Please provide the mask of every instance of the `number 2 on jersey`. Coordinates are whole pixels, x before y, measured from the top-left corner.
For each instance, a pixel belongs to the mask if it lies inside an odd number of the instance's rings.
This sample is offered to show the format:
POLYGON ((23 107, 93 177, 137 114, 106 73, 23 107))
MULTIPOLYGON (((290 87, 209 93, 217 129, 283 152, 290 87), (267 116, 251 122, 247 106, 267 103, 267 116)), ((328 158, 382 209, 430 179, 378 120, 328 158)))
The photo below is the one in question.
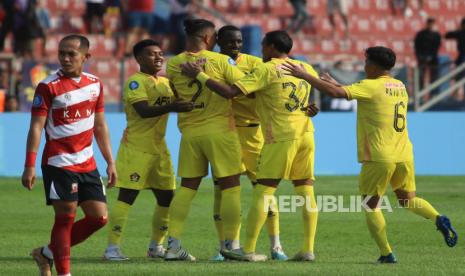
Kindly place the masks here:
POLYGON ((406 126, 406 108, 404 102, 399 102, 395 105, 394 120, 394 128, 396 131, 397 132, 403 132, 406 126))
POLYGON ((204 108, 204 102, 196 103, 196 101, 199 97, 202 91, 202 84, 197 80, 195 79, 190 82, 189 81, 188 87, 192 88, 195 85, 197 89, 191 100, 194 104, 194 108, 204 108))

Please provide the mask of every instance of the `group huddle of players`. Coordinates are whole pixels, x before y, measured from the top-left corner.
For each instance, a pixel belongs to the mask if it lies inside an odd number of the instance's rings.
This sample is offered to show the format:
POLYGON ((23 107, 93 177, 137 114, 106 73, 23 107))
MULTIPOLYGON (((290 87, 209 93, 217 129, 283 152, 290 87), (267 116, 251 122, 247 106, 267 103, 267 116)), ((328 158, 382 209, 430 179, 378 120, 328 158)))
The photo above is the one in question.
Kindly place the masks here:
MULTIPOLYGON (((88 40, 80 35, 70 35, 60 40, 59 57, 62 68, 39 84, 34 98, 22 184, 31 190, 35 177, 35 160, 43 127, 47 133, 42 165, 47 202, 55 207, 55 220, 49 245, 34 249, 32 254, 43 275, 50 275, 53 258, 59 275, 70 275, 70 247, 83 241, 107 223, 104 189, 92 154, 92 139, 94 135, 108 165, 109 185, 119 187, 118 199, 110 209, 108 245, 103 258, 113 261, 128 260, 120 250, 121 237, 125 229, 129 211, 140 190, 151 189, 157 201, 152 220, 152 235, 146 256, 168 260, 196 261, 181 245, 181 237, 191 204, 203 177, 207 176, 210 166, 215 185, 213 215, 219 242, 219 251, 212 260, 266 261, 268 256, 256 253, 256 243, 262 226, 266 223, 270 240, 271 260, 288 260, 279 238, 279 215, 274 194, 282 179, 291 180, 296 195, 306 198, 302 211, 303 229, 300 249, 291 259, 297 261, 315 261, 314 246, 318 215, 314 192, 314 130, 311 118, 319 111, 310 101, 311 87, 332 97, 358 100, 357 123, 358 160, 362 165, 359 181, 359 190, 368 207, 365 212, 368 228, 380 251, 379 263, 393 263, 398 262, 387 239, 385 219, 378 205, 390 184, 401 205, 414 213, 432 221, 443 236, 447 245, 451 247, 457 244, 457 234, 446 216, 440 214, 425 200, 416 196, 413 154, 413 147, 408 136, 407 117, 408 94, 404 84, 389 74, 396 61, 395 53, 389 48, 378 46, 365 49, 365 79, 351 85, 340 85, 327 74, 318 75, 311 65, 289 58, 293 42, 286 31, 267 32, 262 41, 262 59, 242 53, 242 34, 236 26, 224 26, 217 33, 212 22, 200 18, 184 21, 186 36, 186 51, 169 59, 167 66, 167 78, 158 76, 165 62, 161 45, 150 39, 137 42, 132 51, 141 70, 129 78, 124 86, 123 101, 127 123, 114 165, 106 124, 103 115, 103 88, 98 78, 82 71, 83 63, 90 57, 88 40), (176 180, 165 137, 169 112, 178 112, 178 126, 182 136, 179 150, 178 175, 182 180, 175 193, 176 180), (241 214, 241 195, 240 176, 245 172, 253 185, 252 201, 245 223, 245 240, 240 244, 241 214), (86 217, 74 223, 78 202, 86 217), (211 51, 217 42, 222 53, 211 51), (163 245, 168 236, 168 247, 163 245)), ((345 137, 334 137, 342 143, 345 137)))

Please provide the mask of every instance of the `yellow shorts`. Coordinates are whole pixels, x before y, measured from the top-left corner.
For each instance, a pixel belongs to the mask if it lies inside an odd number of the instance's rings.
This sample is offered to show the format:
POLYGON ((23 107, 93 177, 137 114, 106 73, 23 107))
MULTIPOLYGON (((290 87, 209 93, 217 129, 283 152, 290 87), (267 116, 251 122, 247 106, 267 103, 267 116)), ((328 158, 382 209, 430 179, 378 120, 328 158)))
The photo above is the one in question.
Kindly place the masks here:
POLYGON ((172 190, 176 189, 176 181, 169 151, 164 141, 160 146, 161 150, 161 154, 152 154, 133 149, 124 144, 120 145, 116 161, 116 167, 118 175, 118 179, 116 187, 138 190, 149 189, 172 190))
POLYGON ((256 175, 257 163, 259 155, 264 143, 264 140, 260 126, 254 126, 250 127, 236 127, 238 133, 241 146, 242 154, 242 160, 243 166, 247 175, 252 182, 256 182, 256 175))
POLYGON ((236 130, 228 132, 223 132, 193 137, 182 137, 179 151, 178 172, 179 177, 188 178, 202 177, 208 175, 208 164, 210 163, 211 168, 215 176, 219 178, 239 174, 243 171, 241 163, 241 148, 236 130))
POLYGON ((391 184, 393 191, 400 189, 407 192, 414 192, 416 189, 415 181, 414 164, 413 160, 408 162, 394 163, 372 162, 363 162, 361 172, 359 178, 359 190, 362 195, 376 195, 381 196, 385 194, 388 185, 391 184))
POLYGON ((299 138, 294 140, 284 141, 269 144, 265 144, 262 149, 257 166, 257 179, 280 179, 293 180, 310 179, 314 180, 314 151, 315 147, 314 142, 313 132, 307 132, 299 138))

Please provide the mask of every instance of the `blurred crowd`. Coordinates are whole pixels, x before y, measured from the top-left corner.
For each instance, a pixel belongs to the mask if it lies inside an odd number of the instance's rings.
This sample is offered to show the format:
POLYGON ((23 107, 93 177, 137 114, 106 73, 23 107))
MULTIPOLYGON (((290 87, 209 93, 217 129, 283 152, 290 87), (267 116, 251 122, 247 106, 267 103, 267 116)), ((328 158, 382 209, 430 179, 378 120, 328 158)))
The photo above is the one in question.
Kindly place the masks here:
MULTIPOLYGON (((74 16, 63 10, 58 18, 51 18, 47 5, 48 0, 0 0, 0 52, 4 53, 7 41, 12 42, 9 46, 17 60, 39 60, 47 56, 46 45, 48 35, 55 33, 59 34, 72 33, 97 34, 115 39, 117 46, 114 56, 119 58, 131 55, 132 45, 137 41, 145 38, 152 37, 160 41, 167 53, 176 54, 184 50, 184 39, 183 21, 196 15, 200 9, 205 9, 202 0, 80 0, 85 8, 82 15, 82 24, 76 24, 74 16)), ((420 74, 420 89, 433 82, 440 76, 441 66, 449 66, 452 64, 440 61, 439 50, 444 39, 456 40, 459 54, 454 63, 458 66, 465 61, 465 17, 458 29, 441 34, 436 29, 436 20, 429 16, 423 7, 423 0, 389 0, 389 5, 392 16, 405 17, 419 16, 425 20, 425 25, 413 39, 416 58, 420 74)), ((12 66, 0 59, 0 111, 17 111, 18 94, 21 89, 21 74, 11 70, 12 66)), ((334 40, 350 38, 350 0, 326 0, 326 18, 333 29, 334 40)), ((304 29, 316 32, 314 25, 315 16, 307 0, 288 0, 294 12, 291 17, 286 20, 284 25, 289 32, 298 33, 304 29)), ((361 77, 357 71, 350 74, 354 66, 345 66, 343 62, 336 62, 331 69, 342 77, 348 80, 354 77, 361 77)), ((353 110, 355 106, 345 103, 321 102, 327 105, 323 110, 353 110)), ((266 12, 271 0, 262 0, 266 12)), ((463 102, 463 90, 455 99, 463 102)), ((240 5, 243 0, 233 0, 234 5, 240 5)), ((439 92, 436 88, 425 100, 439 92)), ((212 0, 213 5, 220 0, 212 0)), ((463 74, 457 77, 464 78, 463 74)))

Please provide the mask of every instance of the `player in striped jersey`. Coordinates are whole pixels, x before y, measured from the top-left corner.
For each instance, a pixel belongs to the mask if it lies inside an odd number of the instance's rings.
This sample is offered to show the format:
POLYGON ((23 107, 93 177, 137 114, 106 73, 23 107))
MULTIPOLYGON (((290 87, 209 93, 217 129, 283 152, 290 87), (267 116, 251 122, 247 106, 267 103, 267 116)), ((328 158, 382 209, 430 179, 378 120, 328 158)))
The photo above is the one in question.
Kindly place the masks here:
POLYGON ((43 128, 46 130, 46 142, 42 157, 42 169, 47 205, 54 205, 55 219, 49 245, 34 249, 31 254, 39 267, 41 275, 51 275, 52 260, 55 260, 57 275, 70 275, 70 247, 80 243, 107 223, 107 214, 105 188, 96 166, 92 146, 94 136, 100 150, 107 163, 108 187, 114 186, 117 178, 107 125, 104 116, 103 90, 102 83, 96 76, 83 72, 83 65, 90 56, 88 39, 80 35, 69 35, 60 40, 58 58, 62 69, 40 82, 36 89, 31 112, 32 116, 28 135, 25 167, 22 178, 22 183, 25 188, 32 189, 35 181, 35 161, 43 128), (76 210, 80 205, 86 217, 74 223, 76 210))

